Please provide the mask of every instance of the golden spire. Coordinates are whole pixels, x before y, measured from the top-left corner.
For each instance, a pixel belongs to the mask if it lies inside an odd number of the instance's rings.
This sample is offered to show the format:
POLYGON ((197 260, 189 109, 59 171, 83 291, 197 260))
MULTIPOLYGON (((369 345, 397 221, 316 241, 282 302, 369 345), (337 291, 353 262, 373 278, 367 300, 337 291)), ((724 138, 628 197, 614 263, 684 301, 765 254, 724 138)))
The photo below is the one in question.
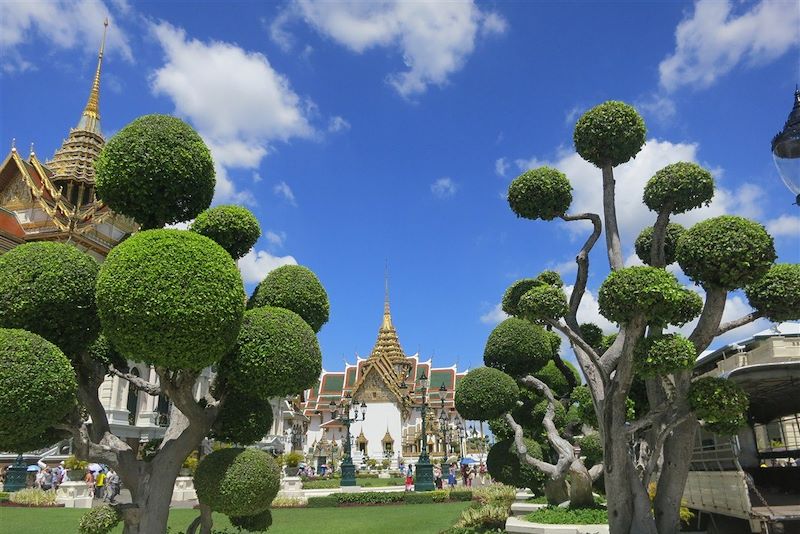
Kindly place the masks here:
POLYGON ((391 330, 394 328, 392 322, 390 309, 389 296, 389 282, 388 265, 388 261, 385 270, 385 292, 384 313, 383 322, 381 328, 383 330, 391 330))
POLYGON ((100 131, 99 96, 100 80, 101 68, 108 25, 108 17, 104 22, 104 32, 98 56, 98 62, 94 79, 88 100, 77 128, 95 133, 99 135, 100 131))

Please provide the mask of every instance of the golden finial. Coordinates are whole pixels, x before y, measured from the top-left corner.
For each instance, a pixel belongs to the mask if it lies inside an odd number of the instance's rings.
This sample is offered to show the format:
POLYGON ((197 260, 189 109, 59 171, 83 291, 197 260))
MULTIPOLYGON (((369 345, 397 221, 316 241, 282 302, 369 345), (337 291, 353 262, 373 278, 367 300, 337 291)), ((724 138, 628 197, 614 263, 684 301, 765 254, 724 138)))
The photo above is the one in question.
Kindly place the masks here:
POLYGON ((95 75, 89 97, 77 129, 90 131, 94 133, 100 134, 99 94, 101 68, 108 26, 108 17, 104 22, 104 30, 98 57, 98 62, 95 75))
POLYGON ((16 140, 15 138, 12 138, 12 145, 11 150, 12 152, 16 152, 16 148, 15 144, 16 140))
POLYGON ((34 145, 33 141, 32 143, 31 141, 30 148, 30 156, 35 156, 34 145))
POLYGON ((384 314, 382 326, 381 329, 392 329, 393 327, 391 318, 389 296, 389 279, 388 260, 385 265, 385 291, 384 314))

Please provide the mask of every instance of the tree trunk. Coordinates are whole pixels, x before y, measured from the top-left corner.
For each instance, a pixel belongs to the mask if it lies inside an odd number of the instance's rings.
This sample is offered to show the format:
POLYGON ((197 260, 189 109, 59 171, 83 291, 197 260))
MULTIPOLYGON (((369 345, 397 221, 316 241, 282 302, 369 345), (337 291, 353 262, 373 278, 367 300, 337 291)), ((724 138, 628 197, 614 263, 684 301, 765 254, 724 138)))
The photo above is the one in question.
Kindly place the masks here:
POLYGON ((591 507, 595 504, 592 492, 592 479, 587 469, 581 460, 577 459, 570 465, 569 476, 569 485, 570 507, 574 508, 581 507, 591 507))
POLYGON ((682 498, 688 475, 695 435, 698 425, 696 418, 691 417, 677 426, 665 443, 663 463, 657 487, 654 505, 655 518, 659 534, 671 534, 680 530, 680 509, 682 498))
POLYGON ((545 483, 544 491, 548 504, 554 505, 558 505, 570 499, 566 481, 566 475, 555 479, 548 478, 545 483))
POLYGON ((124 527, 123 534, 153 534, 166 532, 172 494, 175 482, 182 462, 176 459, 171 466, 165 466, 161 469, 154 469, 149 465, 140 476, 135 498, 131 506, 126 508, 123 513, 124 527))

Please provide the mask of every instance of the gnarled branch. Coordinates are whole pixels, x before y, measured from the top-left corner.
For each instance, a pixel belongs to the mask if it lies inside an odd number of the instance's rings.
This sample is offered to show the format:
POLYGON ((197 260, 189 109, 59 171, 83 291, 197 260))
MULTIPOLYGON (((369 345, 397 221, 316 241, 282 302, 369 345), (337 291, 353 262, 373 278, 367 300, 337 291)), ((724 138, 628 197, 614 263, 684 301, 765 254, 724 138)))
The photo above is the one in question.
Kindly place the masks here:
POLYGON ((706 297, 702 312, 697 325, 689 337, 689 340, 693 343, 698 354, 705 350, 717 334, 726 302, 727 294, 727 290, 717 287, 711 286, 705 287, 706 293, 706 297))
POLYGON ((658 214, 656 222, 653 229, 650 253, 650 265, 654 267, 659 267, 663 268, 666 266, 665 249, 665 236, 673 204, 673 202, 667 202, 661 209, 658 214))
POLYGON ((113 364, 109 364, 108 368, 108 372, 129 382, 134 387, 139 390, 144 392, 149 395, 153 396, 157 396, 161 394, 161 389, 159 386, 148 381, 131 373, 122 372, 114 367, 113 364))
POLYGON ((715 337, 734 329, 748 324, 755 321, 763 316, 763 312, 755 311, 734 320, 721 324, 716 332, 715 337))
MULTIPOLYGON (((593 348, 584 341, 580 334, 564 323, 553 320, 547 320, 548 324, 562 333, 587 356, 593 365, 593 368, 599 372, 601 379, 604 384, 608 381, 608 374, 604 372, 600 362, 600 358, 593 348)), ((578 350, 575 355, 578 356, 578 350)))
POLYGON ((564 215, 561 217, 564 221, 589 220, 593 225, 593 232, 586 241, 576 257, 577 268, 576 280, 570 297, 569 308, 569 315, 565 318, 568 325, 574 329, 578 328, 576 314, 585 291, 588 279, 589 257, 589 253, 602 233, 602 224, 599 215, 592 213, 581 213, 573 215, 564 215))

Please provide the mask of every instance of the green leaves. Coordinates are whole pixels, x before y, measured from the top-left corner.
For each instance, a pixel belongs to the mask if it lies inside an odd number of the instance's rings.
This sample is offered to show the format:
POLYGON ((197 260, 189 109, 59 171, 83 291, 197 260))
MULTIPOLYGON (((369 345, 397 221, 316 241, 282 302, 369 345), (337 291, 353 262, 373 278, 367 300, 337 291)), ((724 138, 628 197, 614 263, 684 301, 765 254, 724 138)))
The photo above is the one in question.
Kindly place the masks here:
POLYGON ((511 317, 502 322, 493 330, 488 339, 484 351, 484 362, 487 366, 498 369, 513 376, 517 377, 540 370, 552 357, 554 352, 551 338, 547 331, 543 328, 528 321, 511 317))
POLYGON ((457 411, 467 420, 486 420, 496 418, 515 407, 519 393, 519 389, 514 379, 502 371, 489 367, 479 367, 468 372, 459 382, 455 392, 455 402, 457 411))
POLYGON ((190 230, 210 238, 224 248, 234 259, 238 259, 245 255, 254 245, 261 234, 259 222, 251 211, 243 207, 231 205, 224 205, 211 208, 199 214, 190 227, 190 230))
MULTIPOLYGON (((664 243, 664 249, 666 265, 671 265, 675 260, 675 250, 679 237, 685 232, 685 228, 681 225, 676 223, 668 223, 665 234, 664 243)), ((635 251, 640 260, 647 265, 651 265, 651 249, 654 227, 650 226, 643 229, 635 241, 635 251)))
POLYGON ((568 310, 566 296, 562 288, 547 284, 543 284, 534 287, 527 291, 520 299, 518 304, 518 308, 522 316, 532 321, 556 320, 566 315, 568 310))
POLYGON ((749 399, 745 391, 736 383, 728 379, 713 377, 703 377, 693 382, 688 395, 689 404, 697 417, 702 420, 710 431, 720 434, 727 435, 735 434, 737 430, 746 424, 745 415, 749 405, 749 399))
POLYGON ((267 276, 257 287, 248 304, 248 308, 256 308, 264 306, 274 306, 284 308, 295 312, 307 322, 316 333, 329 319, 329 301, 326 291, 315 274, 307 267, 296 265, 286 265, 271 271, 267 276))
POLYGON ((562 215, 568 210, 572 200, 572 187, 565 175, 556 169, 546 166, 526 171, 511 182, 508 192, 508 201, 511 208, 518 217, 533 219, 551 220, 562 215))
POLYGON ((745 288, 745 292, 751 306, 760 312, 771 321, 778 322, 800 319, 800 264, 778 264, 771 267, 765 275, 745 288))
POLYGON ((690 341, 679 334, 668 334, 666 335, 643 338, 637 343, 634 353, 634 363, 637 370, 642 376, 649 377, 663 375, 683 369, 692 369, 697 357, 697 352, 694 346, 690 341))
POLYGON ((574 131, 573 138, 576 150, 582 158, 600 168, 607 166, 616 166, 626 162, 635 157, 645 143, 646 135, 646 128, 643 120, 633 107, 623 102, 615 101, 608 101, 589 110, 577 121, 574 131))
POLYGON ((697 164, 689 162, 679 162, 666 166, 658 171, 648 182, 645 187, 643 199, 645 204, 653 211, 659 212, 664 206, 670 206, 670 213, 679 214, 709 204, 714 194, 714 181, 710 172, 697 164))

